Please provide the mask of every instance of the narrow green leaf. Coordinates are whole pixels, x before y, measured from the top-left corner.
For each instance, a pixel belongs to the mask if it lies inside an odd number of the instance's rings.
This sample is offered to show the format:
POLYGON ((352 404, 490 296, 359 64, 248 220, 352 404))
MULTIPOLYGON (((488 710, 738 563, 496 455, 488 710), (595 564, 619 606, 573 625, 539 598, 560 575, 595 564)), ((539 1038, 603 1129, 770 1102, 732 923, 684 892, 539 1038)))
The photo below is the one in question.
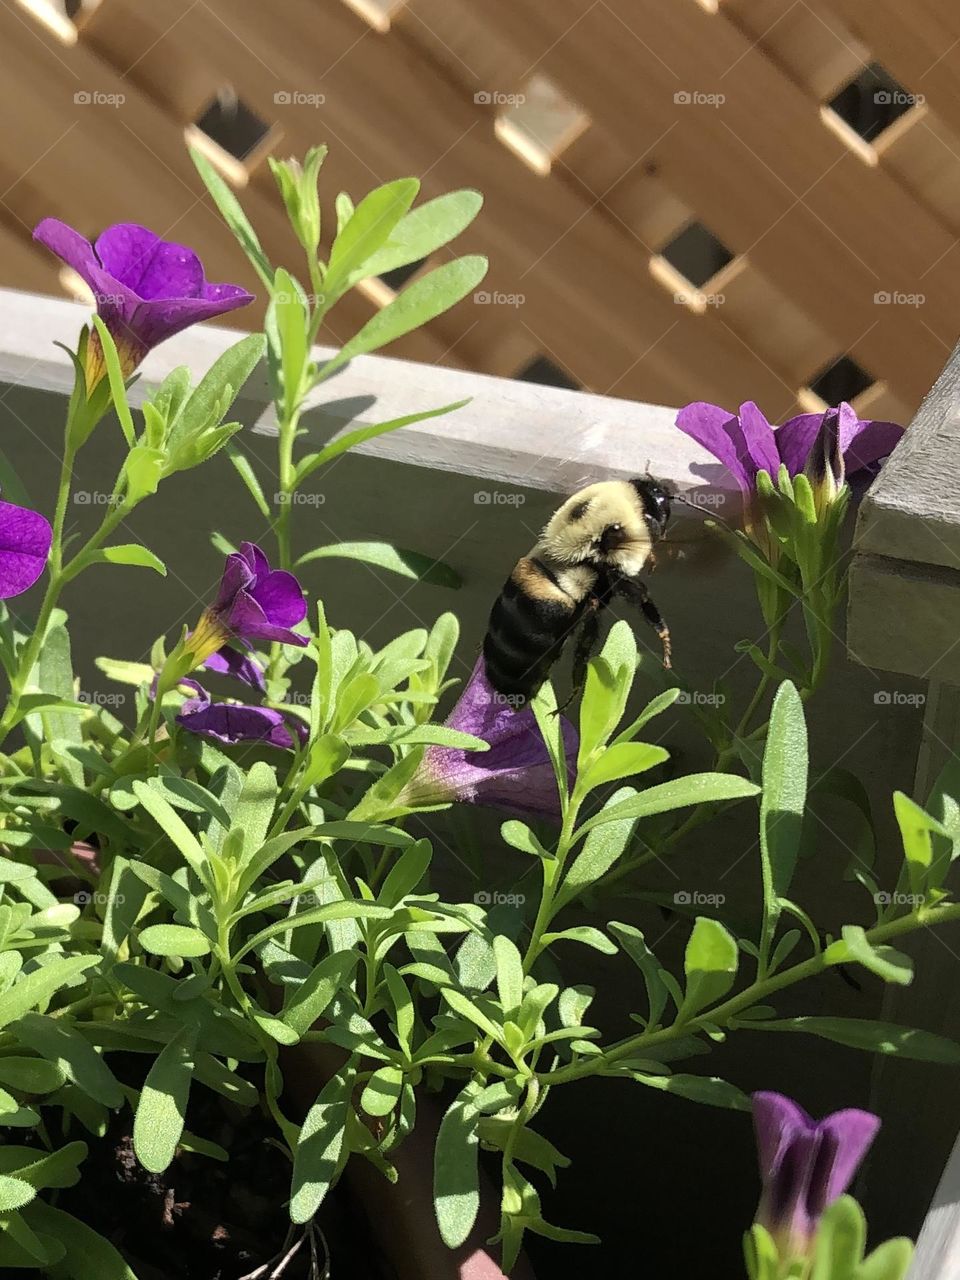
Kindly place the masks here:
POLYGON ((686 978, 686 991, 679 1017, 683 1019, 691 1017, 703 1008, 716 1002, 729 991, 735 980, 739 958, 736 942, 722 924, 708 917, 697 917, 685 951, 684 965, 686 978))
POLYGON ((315 548, 298 559, 296 567, 323 558, 345 558, 373 565, 405 577, 422 581, 434 585, 455 589, 461 585, 461 578, 450 566, 427 555, 380 542, 343 542, 315 548))
POLYGON ((326 1084, 308 1113, 300 1132, 294 1157, 291 1196, 289 1209, 291 1220, 298 1224, 307 1222, 313 1217, 323 1200, 340 1166, 350 1100, 356 1073, 352 1065, 348 1064, 326 1084))
POLYGON ((212 944, 199 929, 173 924, 156 924, 143 929, 139 936, 139 942, 145 950, 155 955, 191 958, 201 957, 210 953, 212 944))
POLYGON ((166 576, 167 570, 164 564, 159 558, 146 548, 137 544, 125 544, 105 548, 95 553, 89 558, 91 563, 100 562, 131 566, 150 568, 162 576, 166 576))
POLYGON ((137 1157, 146 1169, 153 1173, 162 1173, 173 1160, 183 1129, 193 1070, 197 1031, 195 1027, 183 1027, 163 1049, 150 1069, 140 1095, 133 1126, 133 1142, 137 1157))
POLYGON ((263 283, 268 289, 272 287, 273 271, 254 230, 236 197, 207 158, 192 146, 189 153, 200 176, 227 225, 235 237, 263 283))
POLYGON ((455 1249, 464 1244, 473 1228, 479 1209, 478 1124, 479 1116, 465 1091, 457 1098, 444 1115, 438 1132, 434 1158, 434 1205, 441 1237, 448 1248, 455 1249))

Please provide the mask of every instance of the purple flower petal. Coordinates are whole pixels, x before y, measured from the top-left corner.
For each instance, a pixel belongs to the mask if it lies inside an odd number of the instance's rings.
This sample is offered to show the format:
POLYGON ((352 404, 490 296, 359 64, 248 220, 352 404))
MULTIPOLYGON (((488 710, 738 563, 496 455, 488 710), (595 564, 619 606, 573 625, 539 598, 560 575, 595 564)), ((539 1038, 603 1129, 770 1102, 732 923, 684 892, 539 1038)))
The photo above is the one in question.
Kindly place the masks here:
POLYGON ((775 481, 781 464, 773 429, 763 413, 753 401, 741 404, 739 417, 731 420, 731 432, 741 458, 754 477, 758 470, 766 470, 775 481))
MULTIPOLYGON (((452 728, 480 737, 490 745, 486 752, 431 746, 426 752, 411 790, 422 801, 444 802, 454 798, 462 802, 494 806, 526 817, 560 819, 559 795, 553 769, 531 708, 516 711, 489 683, 483 657, 479 657, 460 700, 445 723, 452 728)), ((577 734, 572 724, 564 718, 561 725, 565 752, 571 770, 577 754, 577 734)))
POLYGON ((4 599, 20 595, 37 581, 46 566, 52 540, 52 529, 45 517, 38 513, 6 502, 0 502, 0 598, 4 599))
POLYGON ((732 438, 730 426, 737 421, 730 413, 721 407, 704 402, 693 402, 680 410, 677 417, 677 427, 700 444, 727 468, 743 492, 748 493, 753 489, 754 472, 749 472, 732 438))
POLYGON ((94 247, 104 269, 144 300, 200 297, 204 281, 203 267, 197 255, 185 246, 163 240, 147 228, 136 224, 125 223, 112 226, 101 234, 94 247))
POLYGON ((775 436, 781 460, 786 464, 791 477, 801 474, 823 420, 823 413, 800 414, 790 419, 776 430, 775 436))
POLYGON ((274 641, 305 647, 309 639, 290 630, 306 617, 307 605, 300 585, 295 576, 285 571, 272 570, 263 552, 254 544, 245 541, 238 551, 228 556, 215 603, 210 611, 218 623, 241 642, 274 641))
POLYGON ((306 727, 294 716, 288 721, 284 714, 271 708, 229 703, 214 703, 205 689, 193 680, 181 681, 197 690, 197 696, 184 702, 175 721, 187 730, 229 745, 244 741, 259 741, 284 749, 294 748, 307 737, 306 727))
POLYGON ((821 1137, 821 1146, 811 1184, 810 1205, 811 1213, 818 1215, 847 1190, 875 1137, 880 1127, 880 1119, 876 1115, 860 1109, 847 1109, 829 1115, 818 1126, 821 1137))
POLYGON ((241 653, 229 646, 225 646, 211 655, 201 664, 208 670, 234 678, 262 692, 266 690, 266 685, 263 668, 253 657, 241 653))
MULTIPOLYGON (((857 433, 849 443, 844 443, 842 433, 841 439, 847 474, 851 475, 872 465, 892 452, 904 434, 904 428, 895 423, 877 420, 859 421, 857 433)), ((841 433, 844 426, 841 420, 841 433)))

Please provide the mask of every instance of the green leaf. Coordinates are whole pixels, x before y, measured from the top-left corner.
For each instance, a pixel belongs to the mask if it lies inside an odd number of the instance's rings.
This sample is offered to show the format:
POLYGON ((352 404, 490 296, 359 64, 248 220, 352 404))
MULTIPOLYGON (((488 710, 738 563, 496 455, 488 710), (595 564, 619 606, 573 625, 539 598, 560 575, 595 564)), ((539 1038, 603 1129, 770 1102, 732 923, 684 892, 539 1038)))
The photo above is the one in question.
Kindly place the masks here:
POLYGON ((39 1057, 11 1056, 0 1057, 0 1085, 29 1094, 41 1094, 52 1093, 63 1085, 66 1079, 66 1074, 58 1065, 39 1057))
POLYGON ((760 833, 761 860, 764 888, 764 936, 769 945, 780 910, 779 899, 787 895, 799 851, 807 784, 807 737, 802 703, 794 685, 786 680, 780 687, 773 703, 763 762, 763 796, 761 802, 760 833))
POLYGON ((193 1070, 197 1036, 197 1028, 190 1026, 182 1028, 163 1049, 150 1069, 140 1095, 133 1126, 134 1149, 141 1164, 152 1173, 162 1173, 173 1160, 183 1129, 193 1070))
POLYGON ((166 576, 167 570, 163 562, 148 549, 137 544, 125 544, 105 548, 89 557, 89 563, 101 562, 124 565, 150 568, 162 576, 166 576))
POLYGON ((361 1096, 361 1106, 368 1115, 375 1117, 384 1117, 394 1110, 399 1100, 404 1080, 404 1074, 402 1070, 391 1065, 380 1068, 373 1072, 361 1096))
POLYGON ((352 1065, 347 1063, 324 1087, 308 1113, 300 1132, 294 1157, 291 1196, 289 1209, 291 1220, 298 1224, 307 1222, 313 1217, 323 1200, 340 1166, 349 1105, 356 1073, 352 1065))
POLYGON ((28 1183, 18 1178, 4 1174, 0 1174, 0 1214, 8 1214, 28 1204, 36 1197, 37 1190, 28 1183))
POLYGON ((38 1199, 29 1207, 30 1224, 58 1241, 64 1246, 69 1261, 68 1268, 70 1280, 137 1280, 136 1276, 113 1245, 93 1229, 73 1216, 38 1199))
POLYGON ((297 562, 297 568, 308 562, 326 558, 345 558, 373 565, 405 577, 448 588, 458 588, 461 584, 461 577, 450 566, 429 556, 381 542, 344 542, 316 548, 300 557, 297 562))
POLYGON ((378 187, 361 200, 337 235, 333 244, 324 283, 328 307, 349 287, 350 277, 360 269, 374 253, 385 244, 396 226, 408 211, 419 191, 420 183, 415 177, 395 180, 378 187))
POLYGON ((709 772, 690 775, 657 785, 618 805, 605 808, 579 828, 578 836, 598 826, 625 818, 641 818, 692 805, 745 798, 758 794, 760 789, 747 779, 731 774, 709 772))
POLYGON ((240 451, 235 445, 227 443, 225 450, 227 456, 245 485, 258 509, 265 519, 270 520, 272 516, 271 509, 252 464, 245 454, 240 451))
POLYGON ((19 1019, 31 1010, 46 1004, 55 993, 75 980, 84 972, 99 963, 99 956, 72 956, 57 958, 28 974, 19 976, 12 987, 0 998, 0 1029, 19 1019))
POLYGON ((132 452, 136 436, 136 432, 129 406, 125 384, 114 339, 100 316, 95 314, 92 320, 101 343, 114 407, 127 444, 132 452))
POLYGON ((949 840, 949 834, 943 826, 906 795, 898 791, 893 796, 895 814, 900 830, 911 892, 916 895, 923 895, 928 887, 928 876, 934 860, 932 835, 937 834, 949 840))
POLYGON ((703 1104, 744 1111, 751 1111, 751 1103, 749 1097, 735 1086, 720 1078, 678 1074, 667 1076, 656 1076, 638 1072, 631 1072, 631 1077, 648 1086, 703 1104))
MULTIPOLYGON (((321 450, 303 458, 296 469, 295 487, 299 487, 302 482, 322 466, 359 444, 418 422, 444 415, 457 410, 469 403, 471 399, 467 398, 440 407, 410 414, 381 423, 361 427, 337 436, 321 450)), ((310 557, 302 557, 299 564, 310 557)))
POLYGON ((888 946, 872 947, 862 927, 853 925, 842 926, 841 939, 827 948, 823 955, 824 962, 828 964, 838 964, 846 962, 857 962, 886 981, 908 986, 913 980, 913 963, 910 957, 888 946))
POLYGON ((440 196, 413 209, 400 220, 390 233, 389 240, 363 264, 364 275, 380 275, 422 260, 458 236, 475 218, 482 207, 483 197, 477 190, 464 189, 440 196))
POLYGON ((63 1076, 96 1101, 109 1108, 119 1107, 123 1101, 123 1094, 119 1084, 104 1059, 87 1039, 66 1019, 28 1013, 16 1023, 15 1031, 18 1039, 48 1060, 63 1076))
POLYGON ((138 780, 133 782, 132 788, 140 803, 179 850, 187 863, 203 884, 209 888, 205 855, 197 839, 169 803, 156 790, 146 783, 138 780))
POLYGON ((613 921, 608 923, 608 929, 618 940, 635 965, 640 969, 646 987, 649 1010, 647 1022, 649 1027, 656 1027, 668 1000, 668 984, 663 980, 666 973, 644 939, 644 935, 632 925, 613 921))
POLYGON ((960 1062, 960 1044, 936 1034, 880 1021, 837 1017, 801 1016, 789 1019, 756 1021, 740 1024, 746 1029, 752 1030, 797 1032, 815 1035, 849 1047, 908 1059, 956 1065, 960 1062))
POLYGON ((511 1017, 523 1001, 523 985, 524 975, 522 958, 516 945, 505 935, 496 935, 493 941, 493 947, 496 964, 498 994, 505 1016, 511 1017))
POLYGON ((604 784, 640 774, 668 760, 669 752, 661 747, 638 742, 625 742, 608 746, 587 769, 581 780, 583 786, 591 790, 604 784))
POLYGON ((813 1246, 810 1280, 855 1280, 856 1269, 862 1258, 866 1240, 866 1222, 862 1209, 852 1197, 844 1195, 832 1203, 821 1216, 813 1246))
POLYGON ((432 858, 432 845, 426 839, 417 841, 408 847, 395 863, 384 880, 378 898, 379 902, 388 907, 396 907, 417 888, 429 869, 432 858))
POLYGON ((479 1115, 472 1104, 470 1095, 466 1091, 460 1094, 444 1115, 438 1132, 434 1157, 434 1206, 441 1237, 448 1248, 455 1249, 464 1244, 472 1231, 479 1209, 478 1125, 479 1115))
POLYGON ((143 929, 139 935, 140 945, 147 951, 155 955, 194 958, 209 954, 211 950, 211 943, 199 929, 173 924, 157 924, 143 929))
POLYGON ((685 951, 686 992, 679 1016, 680 1020, 692 1017, 701 1009, 718 1001, 731 989, 736 977, 739 954, 735 940, 720 922, 707 917, 697 917, 685 951))
POLYGON ((545 848, 533 831, 524 823, 514 818, 503 823, 500 830, 501 836, 505 843, 517 850, 545 860, 552 860, 556 855, 545 848))
POLYGON ((913 1242, 903 1236, 886 1241, 876 1248, 861 1264, 856 1274, 856 1280, 905 1280, 914 1256, 913 1242))
MULTIPOLYGON (((600 655, 589 662, 580 712, 580 739, 578 761, 578 773, 584 772, 594 753, 604 745, 618 723, 633 672, 627 669, 613 670, 604 656, 600 655)), ((620 621, 615 626, 627 625, 620 621)))
POLYGON ((544 946, 551 946, 558 941, 568 940, 579 942, 605 954, 612 955, 617 953, 617 946, 600 930, 590 926, 572 926, 560 931, 544 933, 541 940, 544 946))
POLYGON ((191 146, 190 155, 200 176, 228 227, 235 237, 265 286, 270 290, 273 282, 273 270, 254 230, 235 196, 213 166, 201 152, 191 146))
MULTIPOLYGON (((596 827, 588 833, 582 849, 570 867, 557 894, 558 910, 566 905, 610 870, 624 853, 632 837, 637 819, 625 818, 617 822, 609 823, 596 827)), ((604 805, 604 809, 611 808, 630 800, 638 794, 633 788, 623 787, 610 796, 604 805)))
POLYGON ((309 308, 302 286, 282 267, 277 267, 266 327, 273 377, 281 383, 283 399, 282 410, 284 418, 292 421, 302 397, 309 354, 309 308))
POLYGON ((372 317, 353 338, 344 345, 336 356, 320 370, 319 381, 328 378, 335 370, 355 357, 376 350, 436 318, 474 290, 487 272, 487 259, 481 256, 475 255, 455 259, 416 279, 391 302, 372 317))

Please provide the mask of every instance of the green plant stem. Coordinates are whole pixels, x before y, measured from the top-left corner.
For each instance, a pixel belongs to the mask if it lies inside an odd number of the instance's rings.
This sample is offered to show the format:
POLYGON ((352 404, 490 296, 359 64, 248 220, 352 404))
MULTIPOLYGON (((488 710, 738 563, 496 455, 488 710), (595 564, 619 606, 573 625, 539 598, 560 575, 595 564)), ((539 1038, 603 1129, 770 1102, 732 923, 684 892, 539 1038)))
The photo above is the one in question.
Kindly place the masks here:
POLYGON ((564 866, 572 846, 577 816, 583 799, 576 785, 565 813, 555 859, 543 860, 542 867, 543 886, 537 914, 523 961, 523 973, 528 974, 543 948, 542 938, 549 928, 553 918, 557 888, 561 884, 564 866))
MULTIPOLYGON (((777 991, 815 976, 830 967, 821 953, 816 956, 757 982, 719 1005, 670 1026, 632 1036, 605 1049, 602 1055, 549 1072, 538 1073, 542 1082, 553 1085, 566 1083, 600 1073, 614 1063, 635 1055, 649 1057, 652 1048, 701 1030, 705 1027, 728 1024, 742 1011, 764 1000, 777 991)), ((915 912, 867 931, 866 939, 874 946, 924 927, 929 927, 960 920, 960 903, 920 909, 915 912)))

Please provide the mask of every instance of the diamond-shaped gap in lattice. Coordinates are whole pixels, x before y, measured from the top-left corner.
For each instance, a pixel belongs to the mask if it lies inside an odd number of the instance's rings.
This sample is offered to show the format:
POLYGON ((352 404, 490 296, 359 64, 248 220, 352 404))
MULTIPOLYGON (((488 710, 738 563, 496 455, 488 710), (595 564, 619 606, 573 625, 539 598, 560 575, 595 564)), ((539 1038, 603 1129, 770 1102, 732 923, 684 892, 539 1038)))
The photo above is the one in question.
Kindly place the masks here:
POLYGON ((815 373, 807 382, 807 389, 827 406, 834 406, 844 401, 852 402, 875 384, 876 379, 850 356, 843 354, 815 373))
POLYGON ((253 169, 278 140, 280 131, 276 126, 269 123, 241 99, 232 87, 228 86, 218 91, 217 95, 204 107, 195 121, 185 128, 187 142, 199 150, 236 186, 246 185, 253 169))
POLYGON ((590 127, 591 117, 567 96, 557 84, 547 76, 538 72, 529 77, 514 94, 493 88, 476 92, 473 100, 480 106, 496 106, 495 133, 499 140, 540 176, 549 176, 553 163, 590 127))
POLYGON ((825 124, 853 150, 871 165, 876 163, 875 144, 898 120, 924 101, 923 95, 912 93, 901 84, 879 63, 874 62, 865 66, 821 107, 821 115, 825 124))

